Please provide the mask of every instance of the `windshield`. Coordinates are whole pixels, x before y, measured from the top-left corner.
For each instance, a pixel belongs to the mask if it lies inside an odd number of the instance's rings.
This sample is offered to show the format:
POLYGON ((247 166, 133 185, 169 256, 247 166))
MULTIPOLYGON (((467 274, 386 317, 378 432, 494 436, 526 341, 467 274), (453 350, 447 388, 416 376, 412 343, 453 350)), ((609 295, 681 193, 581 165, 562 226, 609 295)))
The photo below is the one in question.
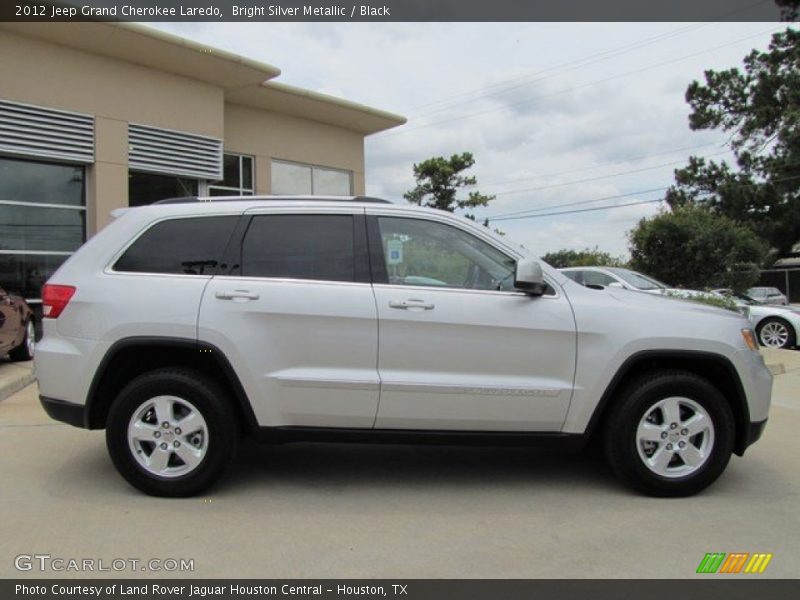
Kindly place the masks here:
POLYGON ((636 272, 625 269, 617 268, 607 268, 608 271, 619 277, 632 286, 640 290, 666 289, 668 286, 656 280, 636 272))

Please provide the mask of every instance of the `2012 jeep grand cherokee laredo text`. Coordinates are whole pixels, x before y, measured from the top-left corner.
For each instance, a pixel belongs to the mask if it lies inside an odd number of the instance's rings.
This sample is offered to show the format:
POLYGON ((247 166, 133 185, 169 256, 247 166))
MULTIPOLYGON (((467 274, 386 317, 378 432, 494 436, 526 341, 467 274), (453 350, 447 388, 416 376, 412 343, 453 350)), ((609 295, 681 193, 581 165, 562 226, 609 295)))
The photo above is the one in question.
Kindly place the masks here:
POLYGON ((772 379, 758 350, 750 322, 736 313, 684 301, 619 289, 583 287, 485 228, 445 212, 399 206, 371 198, 324 198, 259 197, 218 199, 185 198, 124 211, 61 266, 43 288, 43 337, 37 348, 36 367, 42 403, 51 417, 81 427, 106 430, 108 450, 117 469, 136 488, 153 495, 184 496, 202 492, 223 474, 242 434, 273 442, 298 440, 423 442, 544 443, 578 447, 598 435, 614 472, 641 491, 658 496, 689 495, 706 487, 723 472, 733 452, 739 455, 761 435, 768 416, 772 379))

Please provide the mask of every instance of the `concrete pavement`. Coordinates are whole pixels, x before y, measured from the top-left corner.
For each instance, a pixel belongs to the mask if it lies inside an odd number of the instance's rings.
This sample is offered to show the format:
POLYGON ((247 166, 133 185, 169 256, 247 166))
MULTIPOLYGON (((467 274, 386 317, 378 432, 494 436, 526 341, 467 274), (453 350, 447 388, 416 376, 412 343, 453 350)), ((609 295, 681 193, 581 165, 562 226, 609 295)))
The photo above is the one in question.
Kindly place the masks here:
MULTIPOLYGON (((244 445, 229 476, 210 494, 200 498, 171 500, 146 497, 129 486, 115 473, 105 449, 103 432, 88 432, 50 421, 37 404, 35 384, 0 403, 0 502, 5 512, 0 540, 0 577, 86 576, 80 573, 18 572, 12 563, 18 554, 47 553, 54 557, 103 559, 107 563, 116 558, 194 558, 194 577, 493 577, 692 577, 705 552, 769 552, 775 555, 762 577, 796 577, 800 571, 800 463, 797 459, 800 422, 800 363, 776 378, 770 422, 763 439, 742 458, 734 457, 726 473, 710 489, 695 498, 666 500, 641 497, 618 484, 600 458, 586 453, 579 456, 512 448, 454 448, 300 444, 275 447, 244 445)), ((149 576, 182 574, 144 573, 149 576)))
POLYGON ((33 370, 33 361, 21 362, 13 362, 9 359, 0 355, 0 401, 1 401, 34 382, 35 378, 33 370))

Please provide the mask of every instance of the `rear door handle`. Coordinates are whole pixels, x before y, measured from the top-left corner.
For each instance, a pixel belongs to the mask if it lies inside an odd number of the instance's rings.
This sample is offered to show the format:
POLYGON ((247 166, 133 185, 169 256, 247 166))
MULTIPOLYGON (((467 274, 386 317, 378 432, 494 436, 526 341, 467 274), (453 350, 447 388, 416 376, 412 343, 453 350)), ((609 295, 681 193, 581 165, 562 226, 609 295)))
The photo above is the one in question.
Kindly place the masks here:
POLYGON ((391 308, 411 310, 417 309, 418 310, 431 310, 435 308, 435 305, 419 299, 408 299, 404 300, 393 300, 388 303, 391 308))
POLYGON ((257 293, 251 292, 247 290, 235 290, 231 291, 217 291, 215 295, 216 299, 243 301, 259 299, 260 295, 257 293))

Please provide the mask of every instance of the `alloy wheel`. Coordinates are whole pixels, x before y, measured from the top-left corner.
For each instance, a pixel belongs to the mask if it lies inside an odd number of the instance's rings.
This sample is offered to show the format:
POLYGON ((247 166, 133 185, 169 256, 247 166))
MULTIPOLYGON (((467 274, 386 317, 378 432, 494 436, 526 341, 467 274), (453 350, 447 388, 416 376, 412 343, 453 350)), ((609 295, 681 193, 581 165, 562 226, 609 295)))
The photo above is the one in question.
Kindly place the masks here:
POLYGON ((683 397, 668 397, 657 402, 648 409, 640 420, 636 432, 636 445, 640 459, 649 470, 657 475, 667 478, 678 478, 692 474, 705 465, 711 455, 714 443, 714 425, 707 411, 696 401, 683 397))
POLYGON ((189 474, 199 466, 207 452, 209 443, 208 428, 204 417, 191 402, 177 396, 163 395, 146 400, 133 413, 128 426, 128 442, 131 453, 141 467, 150 474, 165 478, 174 478, 189 474))
POLYGON ((773 348, 782 348, 787 344, 790 333, 788 328, 785 324, 778 321, 770 321, 763 326, 760 331, 760 340, 765 346, 773 348))

